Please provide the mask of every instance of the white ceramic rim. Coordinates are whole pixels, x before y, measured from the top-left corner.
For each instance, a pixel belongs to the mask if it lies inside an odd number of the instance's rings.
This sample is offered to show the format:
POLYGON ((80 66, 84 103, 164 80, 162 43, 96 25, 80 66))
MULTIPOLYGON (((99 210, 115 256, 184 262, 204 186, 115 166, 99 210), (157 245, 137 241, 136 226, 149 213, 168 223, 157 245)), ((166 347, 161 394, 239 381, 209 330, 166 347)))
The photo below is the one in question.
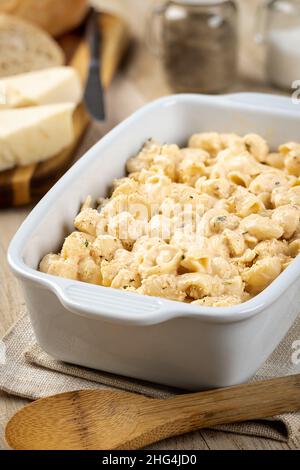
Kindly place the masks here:
MULTIPOLYGON (((42 273, 27 266, 22 258, 24 242, 29 238, 33 229, 41 218, 54 203, 56 199, 65 189, 69 183, 80 176, 85 166, 96 157, 92 147, 53 187, 31 212, 19 229, 10 244, 8 252, 8 263, 18 277, 49 289, 56 294, 64 306, 70 310, 70 303, 66 301, 64 290, 72 285, 80 289, 94 293, 101 292, 104 297, 106 292, 111 296, 116 294, 134 302, 141 298, 148 299, 148 304, 155 303, 159 306, 159 311, 148 311, 139 317, 129 313, 117 315, 94 308, 89 308, 83 315, 107 319, 111 321, 141 325, 158 324, 174 318, 196 318, 203 321, 218 323, 228 323, 242 321, 258 314, 284 294, 288 287, 298 280, 300 276, 300 256, 297 257, 275 281, 261 293, 247 302, 231 307, 204 307, 158 298, 143 296, 133 293, 119 291, 111 288, 87 284, 79 281, 71 281, 54 276, 42 273)), ((251 109, 263 111, 272 111, 272 115, 289 116, 293 115, 300 119, 300 112, 293 109, 287 98, 256 93, 237 93, 239 94, 216 96, 186 94, 163 97, 143 107, 112 130, 95 145, 99 146, 100 142, 107 145, 115 139, 120 132, 132 125, 150 110, 158 109, 162 106, 169 106, 182 102, 193 102, 197 101, 210 103, 213 101, 230 105, 233 109, 238 108, 251 109), (253 104, 254 99, 258 104, 253 104)), ((71 311, 79 314, 83 314, 84 306, 73 304, 71 311)))

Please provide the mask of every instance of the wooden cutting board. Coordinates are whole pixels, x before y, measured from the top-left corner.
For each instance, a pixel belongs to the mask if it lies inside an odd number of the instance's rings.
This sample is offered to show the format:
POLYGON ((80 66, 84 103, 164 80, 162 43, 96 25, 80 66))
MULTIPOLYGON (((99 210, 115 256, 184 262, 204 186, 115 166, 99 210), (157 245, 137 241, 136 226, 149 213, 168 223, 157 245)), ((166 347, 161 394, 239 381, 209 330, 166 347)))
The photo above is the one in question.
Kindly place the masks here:
MULTIPOLYGON (((71 146, 67 148, 54 157, 44 162, 21 167, 17 167, 0 173, 0 208, 19 206, 36 202, 47 192, 72 164, 75 152, 89 124, 90 119, 82 103, 74 112, 74 119, 75 139, 71 146)), ((105 89, 109 86, 120 62, 129 40, 127 26, 118 18, 104 13, 99 16, 99 26, 101 31, 102 41, 101 61, 102 67, 102 82, 105 89)), ((86 79, 89 60, 88 46, 83 38, 83 29, 79 30, 61 37, 60 43, 66 55, 67 64, 74 66, 78 71, 84 84, 86 79)))

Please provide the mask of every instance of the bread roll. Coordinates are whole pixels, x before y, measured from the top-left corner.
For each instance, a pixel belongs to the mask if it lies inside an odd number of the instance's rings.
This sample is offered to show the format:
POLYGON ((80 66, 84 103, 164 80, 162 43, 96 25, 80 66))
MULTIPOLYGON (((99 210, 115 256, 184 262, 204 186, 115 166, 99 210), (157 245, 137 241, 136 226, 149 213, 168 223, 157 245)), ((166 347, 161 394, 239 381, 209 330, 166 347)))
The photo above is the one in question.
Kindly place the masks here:
POLYGON ((36 26, 13 16, 7 15, 0 15, 0 77, 5 77, 55 66, 59 66, 64 64, 64 53, 58 44, 45 32, 36 26))
POLYGON ((78 26, 82 21, 87 11, 88 5, 88 0, 0 0, 0 13, 12 14, 18 16, 34 23, 42 28, 53 36, 58 36, 78 26))

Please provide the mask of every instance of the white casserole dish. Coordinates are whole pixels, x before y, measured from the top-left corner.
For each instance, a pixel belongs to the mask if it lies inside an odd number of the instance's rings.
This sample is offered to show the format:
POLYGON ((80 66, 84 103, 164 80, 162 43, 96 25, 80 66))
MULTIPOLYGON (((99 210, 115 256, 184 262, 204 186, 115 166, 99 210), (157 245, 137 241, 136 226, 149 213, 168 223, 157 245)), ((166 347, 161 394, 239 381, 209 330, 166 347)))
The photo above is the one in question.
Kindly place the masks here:
POLYGON ((235 132, 241 134, 255 132, 264 136, 274 147, 291 140, 300 141, 300 109, 287 98, 256 94, 238 94, 219 96, 177 95, 163 98, 144 107, 104 137, 74 166, 63 177, 35 208, 19 229, 11 243, 8 255, 10 266, 23 284, 28 307, 38 343, 49 354, 60 360, 114 373, 187 389, 196 389, 225 386, 243 382, 251 377, 279 343, 297 316, 300 298, 300 256, 265 291, 246 303, 229 308, 205 308, 91 285, 43 274, 37 270, 39 262, 46 253, 60 249, 64 237, 72 231, 74 218, 87 194, 97 197, 105 195, 113 179, 124 175, 126 160, 137 152, 147 138, 152 137, 162 142, 184 144, 191 133, 203 131, 235 132))

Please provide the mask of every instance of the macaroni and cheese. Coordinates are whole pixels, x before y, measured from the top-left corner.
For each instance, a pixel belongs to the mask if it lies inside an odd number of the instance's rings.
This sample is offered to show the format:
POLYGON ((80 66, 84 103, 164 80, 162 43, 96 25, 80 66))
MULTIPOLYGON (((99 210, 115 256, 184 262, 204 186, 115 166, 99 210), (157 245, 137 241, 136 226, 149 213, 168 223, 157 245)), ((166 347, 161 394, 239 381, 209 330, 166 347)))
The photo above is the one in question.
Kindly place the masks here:
POLYGON ((114 181, 111 198, 98 200, 98 207, 94 206, 91 197, 87 198, 74 222, 76 230, 66 238, 59 254, 47 254, 40 264, 40 270, 46 273, 98 285, 205 306, 221 307, 230 306, 244 302, 261 292, 281 273, 300 252, 300 144, 291 142, 283 145, 275 152, 271 152, 266 141, 260 135, 250 134, 243 137, 233 134, 221 134, 212 132, 192 135, 186 148, 180 148, 176 145, 161 145, 152 140, 147 141, 139 153, 127 162, 128 176, 114 181))

